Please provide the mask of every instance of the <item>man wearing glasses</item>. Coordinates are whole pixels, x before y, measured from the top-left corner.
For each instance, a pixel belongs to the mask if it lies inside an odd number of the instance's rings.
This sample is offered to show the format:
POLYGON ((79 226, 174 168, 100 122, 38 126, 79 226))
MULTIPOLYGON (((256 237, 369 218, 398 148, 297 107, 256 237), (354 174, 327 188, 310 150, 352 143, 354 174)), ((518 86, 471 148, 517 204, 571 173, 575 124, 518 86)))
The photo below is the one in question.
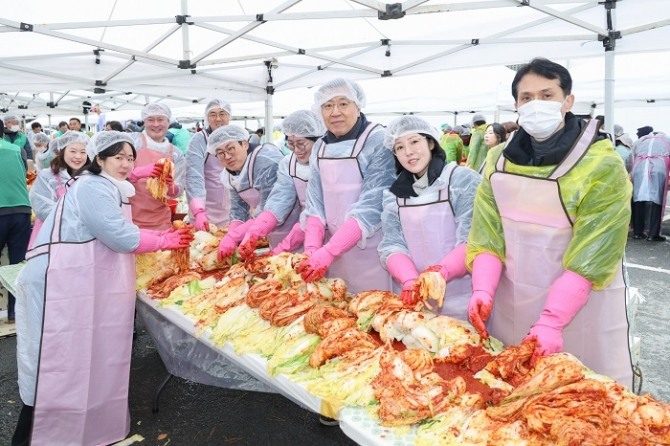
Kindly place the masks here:
POLYGON ((209 230, 209 222, 219 227, 225 227, 229 225, 230 201, 230 194, 220 181, 220 177, 223 167, 217 158, 207 152, 207 146, 210 134, 219 128, 229 124, 232 111, 229 103, 221 99, 211 99, 205 108, 205 115, 208 126, 193 136, 189 144, 186 154, 187 171, 186 176, 186 193, 190 211, 193 217, 191 221, 195 224, 196 230, 209 230))

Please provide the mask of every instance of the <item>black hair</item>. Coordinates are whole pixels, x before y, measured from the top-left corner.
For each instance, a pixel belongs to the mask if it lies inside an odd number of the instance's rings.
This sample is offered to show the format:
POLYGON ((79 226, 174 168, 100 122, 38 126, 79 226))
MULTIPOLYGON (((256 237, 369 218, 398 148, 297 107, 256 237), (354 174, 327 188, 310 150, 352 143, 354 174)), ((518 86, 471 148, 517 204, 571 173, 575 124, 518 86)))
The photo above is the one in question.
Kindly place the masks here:
POLYGON ((69 126, 68 122, 64 121, 60 121, 62 122, 59 122, 58 127, 59 128, 63 126, 65 126, 69 127, 69 126))
MULTIPOLYGON (((127 144, 131 147, 133 155, 136 159, 136 150, 133 144, 126 141, 120 141, 99 152, 96 157, 102 160, 115 156, 120 153, 124 146, 124 144, 127 144)), ((93 159, 89 164, 78 171, 77 174, 84 173, 82 172, 87 171, 93 174, 98 175, 102 172, 102 167, 93 159)))
POLYGON ((502 124, 498 123, 492 123, 487 126, 487 130, 490 126, 491 127, 498 140, 498 144, 506 141, 507 137, 507 132, 505 128, 502 124))
POLYGON ((51 170, 54 175, 58 175, 58 174, 61 169, 65 169, 72 178, 76 173, 81 171, 87 167, 91 162, 87 155, 87 160, 85 164, 76 172, 65 162, 65 152, 66 146, 62 150, 58 151, 58 154, 51 160, 50 164, 51 170))
POLYGON ((123 132, 124 131, 123 126, 119 121, 108 121, 106 124, 107 127, 108 125, 111 129, 112 130, 123 132))
POLYGON ((4 121, 0 119, 0 137, 4 135, 4 121))
MULTIPOLYGON (((431 153, 431 157, 436 157, 440 159, 446 163, 446 152, 442 148, 437 140, 433 138, 430 134, 424 133, 419 132, 418 134, 426 138, 427 141, 432 141, 434 144, 432 148, 430 149, 431 153)), ((397 156, 394 156, 396 170, 397 175, 405 169, 400 162, 397 156)))
POLYGON ((533 73, 545 78, 553 80, 558 80, 560 86, 565 96, 567 96, 571 93, 572 85, 572 79, 568 70, 561 65, 544 58, 535 58, 528 63, 521 66, 517 71, 512 83, 511 91, 515 101, 518 99, 518 85, 522 78, 529 73, 533 73))
POLYGON ((80 124, 81 124, 81 120, 79 118, 75 117, 72 117, 68 120, 70 121, 74 120, 78 122, 80 124))
POLYGON ((35 121, 34 121, 31 125, 31 127, 33 130, 39 127, 40 129, 42 126, 39 122, 35 121))

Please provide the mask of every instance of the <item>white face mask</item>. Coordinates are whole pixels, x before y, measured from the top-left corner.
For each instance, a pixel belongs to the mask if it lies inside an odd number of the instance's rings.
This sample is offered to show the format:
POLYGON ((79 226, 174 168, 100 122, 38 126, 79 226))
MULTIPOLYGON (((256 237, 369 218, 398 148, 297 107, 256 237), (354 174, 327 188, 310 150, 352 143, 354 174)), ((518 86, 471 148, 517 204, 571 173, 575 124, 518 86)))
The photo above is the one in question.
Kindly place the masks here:
POLYGON ((532 100, 518 108, 519 118, 518 123, 527 133, 536 139, 540 140, 545 139, 552 135, 559 127, 563 121, 563 116, 561 110, 564 102, 537 100, 532 100))
POLYGON ((15 133, 19 131, 20 130, 20 126, 18 125, 13 125, 9 127, 10 132, 15 133))

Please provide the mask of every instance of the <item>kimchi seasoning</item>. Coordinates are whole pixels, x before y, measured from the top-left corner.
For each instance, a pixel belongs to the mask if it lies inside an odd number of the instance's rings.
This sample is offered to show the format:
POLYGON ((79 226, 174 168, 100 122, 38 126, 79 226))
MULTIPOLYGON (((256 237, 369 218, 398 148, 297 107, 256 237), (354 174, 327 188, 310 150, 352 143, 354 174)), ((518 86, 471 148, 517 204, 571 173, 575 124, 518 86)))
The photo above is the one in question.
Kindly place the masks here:
POLYGON ((453 362, 450 357, 434 359, 434 371, 440 376, 447 381, 459 376, 465 381, 467 392, 481 395, 485 403, 492 404, 496 404, 504 398, 508 393, 501 389, 492 388, 475 378, 474 375, 481 370, 492 360, 493 356, 484 349, 481 345, 476 346, 470 345, 466 345, 466 353, 459 362, 453 362))

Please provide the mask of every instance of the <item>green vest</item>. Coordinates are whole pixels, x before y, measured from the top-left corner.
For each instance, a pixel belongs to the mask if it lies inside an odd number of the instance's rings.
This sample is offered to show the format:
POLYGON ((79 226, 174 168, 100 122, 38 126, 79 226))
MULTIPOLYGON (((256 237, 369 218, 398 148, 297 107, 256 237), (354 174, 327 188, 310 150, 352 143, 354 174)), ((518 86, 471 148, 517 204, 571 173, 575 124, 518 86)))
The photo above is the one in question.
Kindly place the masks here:
POLYGON ((18 132, 16 137, 13 142, 9 139, 8 135, 4 134, 3 139, 9 143, 17 146, 22 149, 24 148, 27 142, 27 138, 25 134, 20 132, 18 132))
POLYGON ((2 178, 2 187, 0 187, 0 207, 11 207, 26 206, 30 207, 30 203, 26 181, 26 171, 24 162, 21 156, 22 148, 0 139, 0 178, 2 178))

